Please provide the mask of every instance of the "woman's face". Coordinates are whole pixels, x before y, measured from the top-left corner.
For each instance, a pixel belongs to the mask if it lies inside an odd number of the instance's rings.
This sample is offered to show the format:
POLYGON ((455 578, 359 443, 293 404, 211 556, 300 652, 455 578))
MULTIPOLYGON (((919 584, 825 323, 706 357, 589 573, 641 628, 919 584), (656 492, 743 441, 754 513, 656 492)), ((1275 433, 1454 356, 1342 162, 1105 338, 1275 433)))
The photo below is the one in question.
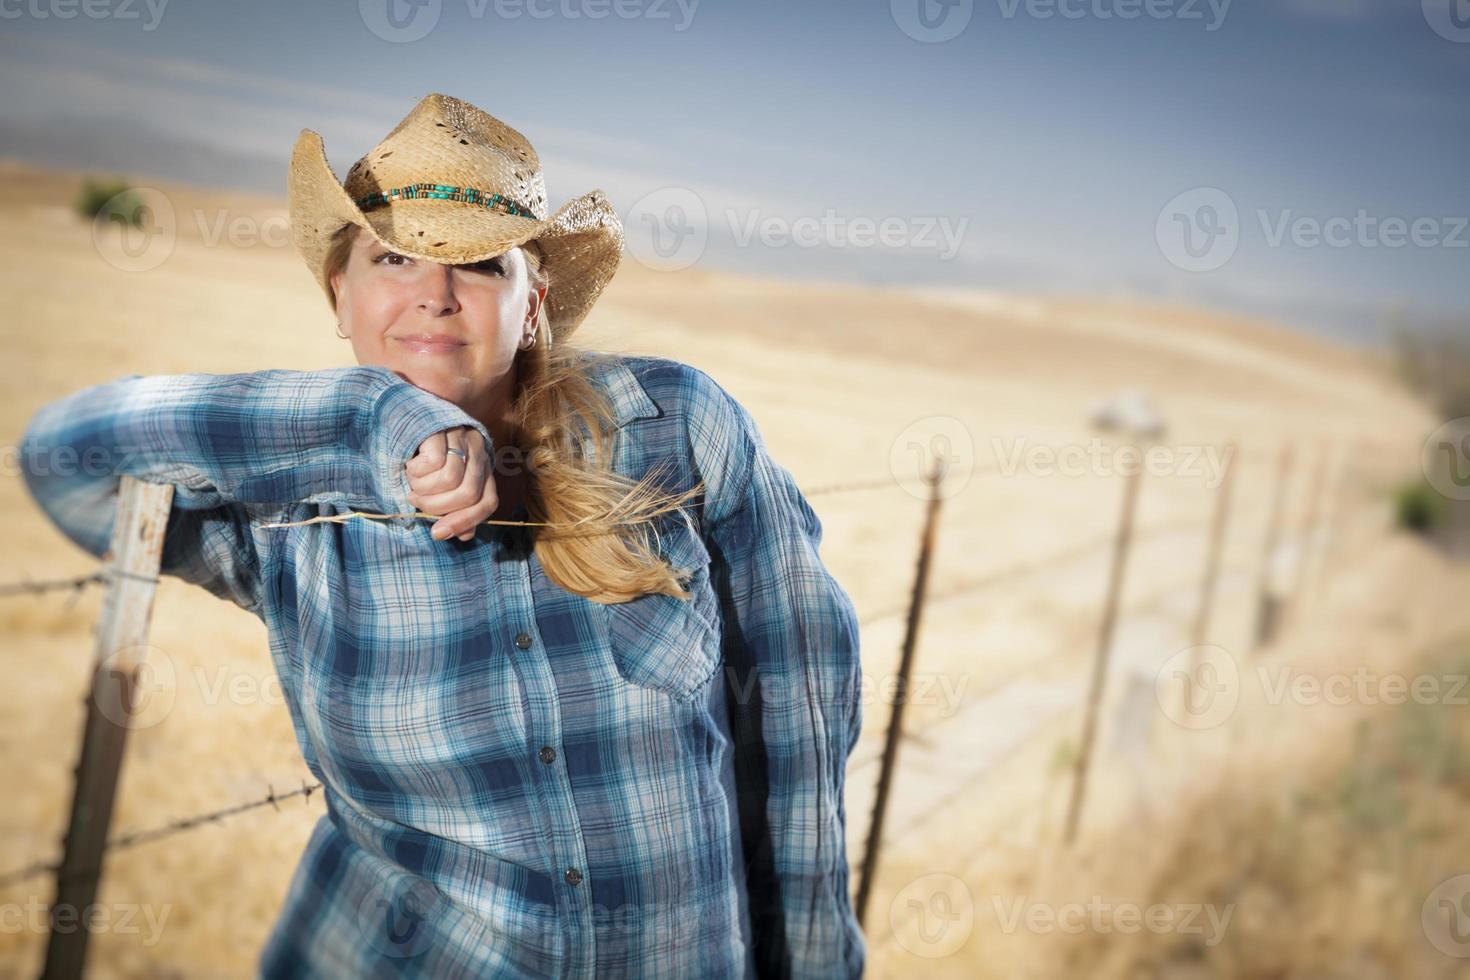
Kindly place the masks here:
POLYGON ((506 407, 514 383, 513 368, 518 347, 532 328, 546 290, 531 288, 524 253, 519 246, 500 256, 471 265, 448 265, 409 257, 390 250, 365 232, 358 232, 344 268, 332 276, 343 333, 348 334, 358 363, 387 366, 412 383, 456 404, 484 422, 506 407))

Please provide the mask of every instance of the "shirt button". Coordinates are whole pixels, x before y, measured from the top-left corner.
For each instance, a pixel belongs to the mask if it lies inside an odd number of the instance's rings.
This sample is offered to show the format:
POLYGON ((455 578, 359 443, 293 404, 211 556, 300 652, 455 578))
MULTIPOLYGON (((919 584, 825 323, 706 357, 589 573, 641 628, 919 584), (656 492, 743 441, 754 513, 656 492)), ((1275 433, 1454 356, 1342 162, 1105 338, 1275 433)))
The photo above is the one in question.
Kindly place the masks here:
POLYGON ((539 758, 544 763, 549 764, 555 761, 556 755, 555 749, 549 746, 544 746, 539 751, 539 758))
POLYGON ((567 869, 564 876, 566 881, 570 884, 575 885, 582 881, 583 875, 576 867, 567 869))
POLYGON ((533 640, 530 634, 523 632, 517 634, 514 641, 516 646, 522 650, 528 649, 532 644, 533 640))

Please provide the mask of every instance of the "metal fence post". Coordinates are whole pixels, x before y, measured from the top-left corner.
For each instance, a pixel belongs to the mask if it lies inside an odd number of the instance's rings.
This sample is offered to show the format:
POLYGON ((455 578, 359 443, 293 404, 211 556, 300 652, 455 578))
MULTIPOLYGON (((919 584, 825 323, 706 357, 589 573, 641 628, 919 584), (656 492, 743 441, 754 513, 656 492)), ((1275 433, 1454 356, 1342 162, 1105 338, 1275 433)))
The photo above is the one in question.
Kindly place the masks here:
POLYGON ((921 540, 918 561, 908 614, 891 716, 887 732, 876 796, 866 842, 859 887, 855 903, 855 914, 859 922, 863 923, 876 872, 888 797, 895 768, 898 745, 902 735, 902 716, 927 586, 941 500, 939 489, 945 470, 942 459, 937 458, 927 479, 930 493, 921 540))
POLYGON ((1127 557, 1130 546, 1143 468, 1142 460, 1127 476, 1119 526, 1116 536, 1103 616, 1100 627, 1084 721, 1083 733, 1074 768, 1074 775, 1065 828, 1064 839, 1069 844, 1075 840, 1084 803, 1092 751, 1122 590, 1127 557))

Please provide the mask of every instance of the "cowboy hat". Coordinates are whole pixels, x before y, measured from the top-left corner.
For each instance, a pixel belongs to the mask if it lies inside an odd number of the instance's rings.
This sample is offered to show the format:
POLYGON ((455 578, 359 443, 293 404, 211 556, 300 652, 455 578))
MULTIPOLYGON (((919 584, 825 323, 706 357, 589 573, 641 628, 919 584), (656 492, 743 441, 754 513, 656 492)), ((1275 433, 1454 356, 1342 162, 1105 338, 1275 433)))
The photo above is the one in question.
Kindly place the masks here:
POLYGON ((448 264, 475 263, 534 240, 539 245, 550 280, 545 307, 554 340, 564 341, 582 321, 619 264, 623 241, 621 219, 600 189, 569 201, 548 218, 543 174, 535 150, 522 134, 468 102, 433 92, 425 96, 389 134, 351 167, 344 182, 339 182, 328 163, 320 134, 303 128, 293 149, 288 179, 288 198, 293 240, 330 302, 333 298, 325 264, 333 235, 349 222, 365 228, 384 246, 407 256, 448 264))

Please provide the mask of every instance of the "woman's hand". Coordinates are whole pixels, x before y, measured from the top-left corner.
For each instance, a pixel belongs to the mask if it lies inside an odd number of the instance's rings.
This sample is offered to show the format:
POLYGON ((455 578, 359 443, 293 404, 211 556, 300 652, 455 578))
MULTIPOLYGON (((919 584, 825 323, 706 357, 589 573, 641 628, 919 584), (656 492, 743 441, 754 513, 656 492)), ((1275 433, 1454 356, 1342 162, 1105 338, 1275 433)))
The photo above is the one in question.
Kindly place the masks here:
POLYGON ((498 508, 498 495, 483 439, 473 427, 464 426, 441 431, 428 438, 418 448, 416 455, 404 465, 410 485, 409 501, 417 510, 441 516, 431 529, 434 539, 445 540, 453 536, 466 541, 474 537, 477 527, 498 508), (450 448, 463 450, 468 458, 447 452, 450 448))

